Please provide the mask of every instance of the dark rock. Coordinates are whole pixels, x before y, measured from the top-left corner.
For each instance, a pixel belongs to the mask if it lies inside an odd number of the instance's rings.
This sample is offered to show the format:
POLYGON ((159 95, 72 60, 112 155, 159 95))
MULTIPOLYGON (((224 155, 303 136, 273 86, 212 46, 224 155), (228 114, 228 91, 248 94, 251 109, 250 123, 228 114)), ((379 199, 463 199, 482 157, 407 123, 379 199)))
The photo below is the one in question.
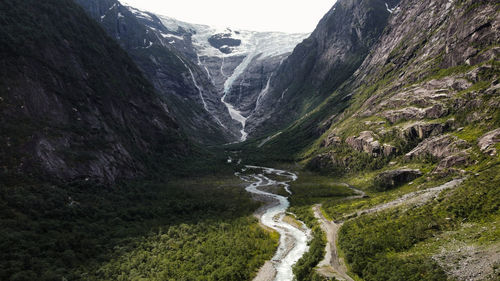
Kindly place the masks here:
POLYGON ((419 170, 407 169, 396 169, 398 170, 393 170, 380 173, 374 180, 374 186, 377 191, 384 191, 392 189, 407 183, 423 175, 419 170))
POLYGON ((211 46, 218 49, 222 52, 226 54, 230 54, 232 51, 231 47, 239 46, 241 45, 241 41, 242 40, 238 39, 231 38, 232 33, 219 33, 221 34, 216 34, 211 36, 208 40, 211 46))
POLYGON ((337 146, 341 144, 342 140, 341 138, 337 136, 333 133, 330 133, 323 141, 322 146, 325 147, 337 146))

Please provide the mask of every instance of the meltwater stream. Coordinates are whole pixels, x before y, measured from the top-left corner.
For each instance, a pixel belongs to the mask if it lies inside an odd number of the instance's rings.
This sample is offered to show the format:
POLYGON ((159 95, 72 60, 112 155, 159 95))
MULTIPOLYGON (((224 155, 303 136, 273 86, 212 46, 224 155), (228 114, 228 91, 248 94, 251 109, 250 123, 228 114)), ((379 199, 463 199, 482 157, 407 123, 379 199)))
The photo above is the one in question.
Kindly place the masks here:
POLYGON ((287 171, 270 168, 254 166, 246 166, 241 173, 235 173, 242 179, 250 184, 245 188, 249 192, 261 196, 271 197, 278 202, 267 209, 266 209, 260 220, 262 224, 275 230, 280 234, 280 240, 278 249, 271 261, 273 266, 276 271, 276 275, 273 280, 276 281, 289 281, 293 280, 293 274, 292 267, 309 249, 308 243, 311 238, 311 230, 301 222, 301 227, 294 226, 284 220, 289 203, 287 197, 264 191, 258 188, 269 186, 282 186, 290 195, 289 182, 297 180, 297 175, 287 171), (288 180, 273 180, 268 177, 270 175, 275 175, 281 178, 285 178, 288 180))

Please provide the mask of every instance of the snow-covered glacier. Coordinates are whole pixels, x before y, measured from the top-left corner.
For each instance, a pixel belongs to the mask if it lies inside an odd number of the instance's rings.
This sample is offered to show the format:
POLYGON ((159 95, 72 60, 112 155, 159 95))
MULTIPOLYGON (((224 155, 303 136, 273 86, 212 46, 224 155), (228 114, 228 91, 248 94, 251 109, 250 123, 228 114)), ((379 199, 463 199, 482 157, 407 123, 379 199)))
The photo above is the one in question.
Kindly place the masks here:
MULTIPOLYGON (((127 8, 146 26, 153 32, 157 34, 163 45, 175 50, 191 60, 192 65, 187 68, 199 67, 201 71, 216 90, 218 97, 205 97, 200 93, 200 103, 204 103, 204 108, 210 110, 206 105, 206 100, 223 103, 231 117, 239 124, 240 128, 236 130, 240 134, 237 139, 244 141, 249 133, 245 129, 246 120, 253 114, 259 105, 263 96, 267 93, 269 83, 273 77, 273 73, 277 70, 285 58, 292 52, 296 45, 309 36, 309 34, 291 34, 279 32, 263 32, 213 27, 208 25, 187 23, 170 17, 139 10, 132 7, 127 8)), ((230 127, 231 123, 222 125, 230 127)), ((213 110, 211 114, 218 115, 213 110)))

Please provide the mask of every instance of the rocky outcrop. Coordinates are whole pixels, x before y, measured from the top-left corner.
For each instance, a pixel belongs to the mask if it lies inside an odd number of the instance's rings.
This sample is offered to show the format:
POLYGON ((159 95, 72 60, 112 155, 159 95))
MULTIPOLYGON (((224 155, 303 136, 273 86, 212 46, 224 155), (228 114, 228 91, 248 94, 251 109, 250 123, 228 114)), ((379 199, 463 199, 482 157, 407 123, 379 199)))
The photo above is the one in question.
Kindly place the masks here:
POLYGON ((407 107, 402 109, 390 110, 383 113, 382 112, 382 116, 389 120, 392 123, 396 123, 401 121, 414 120, 421 120, 425 118, 432 119, 440 118, 448 113, 448 111, 443 105, 437 104, 427 108, 407 107))
POLYGON ((396 148, 388 144, 380 144, 378 140, 376 140, 373 132, 369 131, 365 131, 360 133, 358 137, 350 137, 346 139, 346 144, 356 150, 361 152, 365 152, 374 156, 378 156, 383 155, 387 157, 392 155, 398 152, 396 148))
POLYGON ((468 153, 464 152, 460 152, 460 153, 453 155, 447 157, 441 160, 436 167, 433 172, 434 173, 440 174, 445 173, 450 169, 454 169, 459 166, 465 166, 469 164, 470 163, 470 159, 468 153))
POLYGON ((384 191, 392 189, 407 183, 423 175, 419 170, 409 169, 399 169, 383 172, 376 176, 374 180, 374 186, 377 191, 384 191))
POLYGON ((324 139, 322 143, 322 147, 332 147, 340 145, 342 143, 342 139, 335 134, 336 133, 331 133, 324 139))
POLYGON ((492 156, 496 155, 497 153, 495 146, 496 144, 500 142, 500 128, 494 130, 487 133, 478 139, 478 145, 482 152, 486 153, 492 156))
POLYGON ((450 135, 439 135, 441 136, 432 137, 425 140, 419 144, 413 150, 406 154, 406 158, 412 158, 424 156, 430 156, 434 157, 438 159, 442 159, 464 150, 469 146, 466 141, 459 139, 450 135))
POLYGON ((429 137, 436 136, 442 134, 451 128, 453 120, 449 120, 449 122, 444 123, 435 123, 429 122, 431 123, 421 122, 421 121, 405 125, 401 130, 401 136, 406 140, 410 141, 417 140, 421 140, 425 139, 429 137))

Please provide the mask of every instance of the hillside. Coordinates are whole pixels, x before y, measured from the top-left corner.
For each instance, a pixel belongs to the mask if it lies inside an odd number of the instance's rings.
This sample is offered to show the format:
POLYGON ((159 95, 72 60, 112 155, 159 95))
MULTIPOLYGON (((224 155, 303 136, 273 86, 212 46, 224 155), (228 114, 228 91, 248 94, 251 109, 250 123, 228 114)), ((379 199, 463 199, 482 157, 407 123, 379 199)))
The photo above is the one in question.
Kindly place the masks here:
POLYGON ((2 1, 1 55, 1 103, 0 107, 2 139, 1 157, 3 169, 2 174, 6 177, 45 176, 65 181, 81 179, 111 183, 120 178, 133 178, 144 174, 151 166, 153 160, 165 154, 164 163, 187 156, 189 146, 181 130, 171 116, 171 111, 123 50, 75 5, 70 1, 46 1, 42 3, 35 1, 26 1, 17 4, 13 1, 2 1), (59 14, 63 20, 46 14, 59 14))
POLYGON ((78 0, 77 3, 82 6, 91 17, 102 26, 109 36, 118 42, 122 48, 126 51, 142 72, 146 78, 150 81, 169 107, 172 115, 186 133, 192 142, 207 145, 221 144, 231 142, 237 139, 239 134, 238 125, 230 116, 225 106, 220 100, 220 95, 205 72, 193 57, 194 51, 192 47, 183 45, 178 47, 171 43, 173 39, 182 38, 178 35, 169 36, 170 31, 165 27, 159 17, 151 13, 146 13, 124 5, 116 0, 105 1, 95 0, 78 0))
MULTIPOLYGON (((323 204, 323 210, 336 221, 347 221, 339 232, 339 243, 350 271, 365 280, 386 280, 391 276, 397 280, 444 280, 451 277, 460 280, 495 280, 495 266, 498 262, 498 239, 494 238, 498 222, 500 193, 498 188, 500 127, 499 53, 500 25, 498 5, 489 1, 403 1, 391 10, 387 25, 359 66, 344 82, 334 87, 320 105, 307 113, 278 134, 273 133, 246 146, 251 151, 261 151, 266 157, 256 157, 253 161, 297 161, 305 165, 306 169, 352 185, 367 192, 370 198, 360 198, 344 202, 334 198, 318 198, 312 201, 323 204), (350 213, 357 210, 363 215, 363 209, 411 192, 437 186, 455 178, 466 181, 454 190, 445 192, 427 204, 405 205, 375 214, 353 218, 350 213), (458 257, 465 248, 473 251, 458 257), (454 268, 459 263, 460 269, 454 268)), ((311 188, 300 196, 315 197, 315 188, 311 188)), ((350 1, 339 1, 338 6, 350 1)))

